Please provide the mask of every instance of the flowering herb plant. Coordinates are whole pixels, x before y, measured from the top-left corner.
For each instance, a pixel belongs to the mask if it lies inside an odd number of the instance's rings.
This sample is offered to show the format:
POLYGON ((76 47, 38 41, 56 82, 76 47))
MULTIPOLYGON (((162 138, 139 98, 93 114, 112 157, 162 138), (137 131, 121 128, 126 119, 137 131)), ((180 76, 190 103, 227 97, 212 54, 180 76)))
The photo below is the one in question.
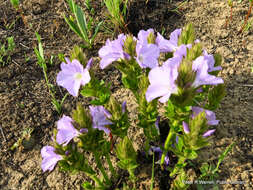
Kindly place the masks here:
MULTIPOLYGON (((145 148, 146 152, 158 152, 160 168, 168 170, 171 177, 175 179, 172 185, 173 189, 187 189, 189 185, 183 183, 188 177, 184 168, 187 164, 187 160, 197 159, 199 149, 207 147, 209 138, 215 131, 214 126, 219 123, 213 111, 217 108, 221 100, 225 94, 225 90, 222 78, 217 76, 221 68, 221 56, 208 54, 203 48, 200 41, 195 39, 193 26, 189 23, 183 30, 177 29, 171 33, 169 41, 159 33, 155 34, 154 29, 141 30, 137 37, 121 34, 114 40, 107 40, 105 45, 98 52, 100 59, 100 68, 105 69, 114 65, 122 74, 122 82, 125 88, 130 89, 134 95, 138 106, 138 126, 143 129, 146 139, 145 148), (163 117, 167 123, 166 128, 168 132, 165 139, 161 139, 160 116, 158 110, 158 105, 166 110, 163 117), (173 165, 169 162, 171 153, 177 157, 177 163, 173 165), (158 143, 160 138, 160 145, 150 147, 150 142, 158 143)), ((128 136, 129 120, 126 102, 120 103, 113 97, 109 87, 104 81, 100 81, 95 77, 91 59, 87 62, 80 51, 76 50, 70 59, 66 58, 66 63, 61 63, 61 70, 57 77, 57 84, 65 88, 72 95, 76 97, 80 94, 85 97, 93 97, 88 111, 79 104, 71 117, 64 115, 57 123, 57 129, 54 139, 54 146, 45 146, 41 152, 43 158, 42 169, 51 171, 57 163, 65 170, 85 172, 88 176, 96 182, 96 188, 105 189, 110 187, 117 176, 109 155, 115 151, 118 160, 117 166, 128 171, 131 181, 135 180, 134 170, 138 165, 136 159, 136 153, 128 136), (98 178, 94 169, 89 165, 87 160, 84 156, 85 151, 93 154, 96 164, 102 175, 102 179, 98 178), (109 177, 102 163, 105 157, 112 177, 109 177), (119 141, 115 148, 113 147, 116 136, 119 141)), ((87 181, 83 186, 87 189, 95 188, 87 181)))

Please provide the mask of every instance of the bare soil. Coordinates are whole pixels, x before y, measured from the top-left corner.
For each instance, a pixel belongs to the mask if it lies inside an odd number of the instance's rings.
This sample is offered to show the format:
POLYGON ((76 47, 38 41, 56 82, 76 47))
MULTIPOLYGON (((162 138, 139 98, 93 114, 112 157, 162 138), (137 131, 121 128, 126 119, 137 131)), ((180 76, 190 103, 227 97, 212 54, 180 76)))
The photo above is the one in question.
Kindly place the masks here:
MULTIPOLYGON (((50 97, 41 68, 37 64, 33 48, 37 46, 35 31, 41 35, 46 58, 61 53, 69 57, 69 52, 75 44, 83 43, 69 28, 62 17, 69 14, 67 3, 63 0, 24 0, 20 2, 23 12, 23 18, 13 9, 8 1, 0 0, 0 42, 4 43, 6 37, 14 36, 16 48, 11 57, 12 61, 5 66, 0 68, 0 126, 2 130, 0 136, 0 189, 6 190, 17 189, 24 190, 47 189, 81 189, 81 185, 86 179, 84 175, 72 175, 59 171, 58 166, 54 171, 43 173, 40 167, 41 161, 40 149, 44 146, 50 144, 52 133, 56 127, 55 123, 60 117, 52 106, 50 97), (27 146, 23 146, 13 151, 9 149, 19 139, 26 128, 33 129, 32 137, 33 141, 27 146), (7 26, 13 23, 10 28, 7 26)), ((193 22, 197 36, 209 53, 220 53, 223 57, 221 76, 226 84, 227 94, 216 113, 217 117, 220 121, 210 147, 204 149, 198 159, 212 163, 216 163, 218 157, 230 143, 236 142, 234 149, 225 159, 220 168, 220 181, 225 181, 225 185, 219 185, 220 189, 231 190, 253 190, 253 74, 251 70, 253 66, 253 26, 243 33, 238 34, 249 6, 248 0, 243 0, 241 3, 234 1, 233 18, 225 28, 226 21, 231 13, 226 0, 190 0, 182 5, 180 1, 150 0, 146 5, 144 1, 130 1, 128 12, 128 28, 135 36, 140 29, 154 28, 158 32, 166 31, 164 35, 168 38, 171 31, 177 28, 182 28, 187 22, 193 22), (241 181, 245 184, 232 184, 241 181), (181 4, 180 9, 174 9, 181 4)), ((113 83, 112 91, 119 101, 127 100, 127 106, 135 123, 136 107, 132 94, 126 90, 121 89, 119 72, 112 68, 102 71, 98 69, 98 51, 103 45, 106 39, 111 37, 112 33, 103 28, 97 37, 93 48, 85 51, 87 58, 93 57, 97 62, 97 76, 113 83)), ((140 158, 141 166, 137 171, 138 183, 136 189, 149 189, 151 181, 151 161, 140 158)), ((157 165, 155 172, 155 189, 169 190, 169 182, 168 173, 161 171, 157 165)), ((89 106, 89 100, 80 97, 75 99, 69 95, 63 105, 63 113, 69 116, 78 101, 85 106, 89 106)), ((130 136, 133 140, 135 148, 141 152, 144 138, 141 130, 133 126, 130 130, 130 136)), ((60 69, 60 61, 55 57, 54 65, 49 67, 48 72, 49 81, 56 86, 56 76, 60 69)), ((100 1, 92 1, 91 3, 95 10, 95 18, 100 21, 106 18, 106 8, 102 7, 100 1)), ((58 86, 56 92, 57 98, 61 99, 66 91, 58 86)), ((121 180, 126 181, 128 176, 123 172, 121 180)), ((87 13, 83 1, 78 1, 87 13)))

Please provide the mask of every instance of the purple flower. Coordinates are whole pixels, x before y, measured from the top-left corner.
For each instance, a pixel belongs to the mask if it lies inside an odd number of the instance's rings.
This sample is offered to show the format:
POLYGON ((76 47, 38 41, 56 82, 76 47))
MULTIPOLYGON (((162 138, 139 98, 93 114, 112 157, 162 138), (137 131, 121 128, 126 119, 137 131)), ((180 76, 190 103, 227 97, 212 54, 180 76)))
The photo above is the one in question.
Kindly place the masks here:
POLYGON ((106 68, 109 65, 113 62, 116 61, 121 58, 123 59, 126 57, 126 53, 124 53, 123 49, 124 41, 126 37, 124 34, 120 34, 116 40, 110 41, 109 38, 106 42, 106 45, 101 48, 98 53, 99 53, 99 57, 101 58, 100 67, 102 69, 106 68))
POLYGON ((181 34, 181 29, 177 29, 173 31, 170 35, 170 40, 166 40, 160 33, 157 33, 156 43, 158 46, 161 52, 173 52, 177 50, 178 46, 178 39, 181 34))
POLYGON ((208 74, 208 68, 209 70, 208 64, 203 57, 202 55, 195 60, 193 62, 192 68, 195 72, 196 70, 196 76, 195 80, 192 85, 193 87, 197 87, 203 85, 214 85, 224 83, 222 79, 223 78, 217 77, 213 75, 208 74))
POLYGON ((190 133, 190 131, 187 123, 183 121, 183 127, 184 131, 186 134, 190 133))
POLYGON ((48 170, 48 171, 52 171, 59 160, 62 160, 63 158, 62 156, 55 153, 55 148, 51 146, 44 146, 41 150, 41 154, 43 159, 42 162, 41 167, 43 171, 44 172, 48 170))
MULTIPOLYGON (((149 151, 150 155, 152 152, 156 152, 159 153, 159 161, 157 163, 161 164, 160 163, 160 160, 162 155, 162 151, 160 147, 151 146, 150 150, 149 151)), ((165 158, 164 162, 165 160, 165 165, 169 165, 170 159, 169 161, 169 156, 167 155, 166 154, 165 158)))
POLYGON ((83 134, 84 133, 88 133, 88 129, 84 128, 82 128, 78 131, 83 134))
POLYGON ((56 138, 56 142, 60 144, 64 144, 62 145, 65 146, 75 137, 79 136, 80 134, 80 133, 77 129, 76 130, 72 124, 73 120, 69 117, 64 115, 63 116, 57 123, 57 127, 58 131, 56 138))
POLYGON ((187 49, 191 49, 192 45, 190 44, 187 45, 183 44, 179 46, 173 54, 174 57, 178 57, 181 58, 182 61, 183 57, 186 57, 187 53, 187 49))
POLYGON ((148 43, 147 38, 151 32, 152 33, 154 34, 154 30, 152 29, 148 29, 147 31, 143 30, 140 30, 138 34, 138 37, 137 46, 143 46, 144 44, 147 45, 148 43))
POLYGON ((159 135, 160 135, 160 131, 159 126, 160 118, 162 117, 158 116, 157 117, 157 118, 155 122, 155 126, 157 130, 159 135))
POLYGON ((176 136, 176 144, 178 144, 179 138, 180 137, 176 136))
POLYGON ((110 130, 106 127, 105 126, 105 125, 109 125, 114 124, 106 118, 111 118, 111 114, 102 106, 89 106, 91 115, 92 115, 93 127, 93 128, 97 128, 98 130, 102 130, 108 135, 110 134, 110 130))
POLYGON ((207 122, 208 125, 218 125, 219 121, 220 120, 216 120, 216 118, 215 113, 209 110, 206 110, 200 107, 193 106, 192 109, 193 113, 192 117, 195 117, 196 116, 201 112, 205 111, 207 122))
POLYGON ((158 58, 160 54, 160 52, 158 46, 154 44, 148 44, 148 42, 147 38, 150 33, 153 33, 154 35, 154 31, 155 30, 151 29, 146 30, 148 31, 142 30, 138 33, 138 38, 136 46, 136 53, 137 55, 136 60, 142 69, 143 68, 148 68, 146 67, 153 68, 157 66, 158 66, 158 58))
POLYGON ((172 67, 165 65, 161 66, 163 67, 158 67, 154 68, 149 72, 149 76, 148 76, 150 84, 147 90, 146 95, 146 100, 149 102, 156 98, 161 97, 159 100, 160 102, 165 103, 169 98, 172 93, 176 93, 177 91, 177 87, 175 83, 175 79, 176 80, 178 75, 177 68, 178 67, 172 67))
POLYGON ((212 135, 215 131, 215 129, 211 129, 213 130, 209 130, 203 134, 203 137, 207 137, 212 135))
POLYGON ((124 114, 126 110, 126 102, 125 100, 122 104, 122 113, 124 114))
POLYGON ((206 61, 208 65, 208 72, 217 71, 217 70, 221 70, 223 68, 220 66, 214 67, 215 63, 215 60, 213 56, 214 55, 208 54, 206 50, 203 51, 203 56, 200 57, 204 57, 201 59, 205 59, 202 61, 206 61))
MULTIPOLYGON (((156 45, 152 44, 144 44, 144 45, 136 47, 136 51, 137 55, 136 60, 142 69, 143 68, 147 68, 147 67, 152 69, 153 68, 158 66, 158 58, 160 54, 159 49, 156 45)), ((137 43, 138 45, 138 42, 137 43)))
POLYGON ((200 43, 200 41, 201 40, 197 39, 193 42, 196 44, 196 43, 200 43))
POLYGON ((78 60, 74 59, 71 63, 70 61, 67 57, 66 59, 65 57, 67 64, 63 62, 61 65, 61 71, 58 73, 56 83, 57 81, 57 84, 67 89, 68 92, 75 97, 77 97, 80 86, 89 83, 90 79, 91 79, 87 68, 84 69, 83 67, 78 60))
POLYGON ((93 63, 93 59, 91 57, 88 61, 87 66, 86 64, 86 68, 88 71, 91 67, 93 63))

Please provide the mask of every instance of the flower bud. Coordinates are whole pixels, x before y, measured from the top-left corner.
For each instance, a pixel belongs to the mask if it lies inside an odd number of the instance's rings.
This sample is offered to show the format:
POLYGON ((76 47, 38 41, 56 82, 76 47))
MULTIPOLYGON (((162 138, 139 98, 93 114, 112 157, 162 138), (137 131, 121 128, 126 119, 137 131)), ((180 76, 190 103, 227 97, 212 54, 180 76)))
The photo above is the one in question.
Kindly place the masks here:
POLYGON ((211 130, 209 130, 203 134, 203 137, 207 137, 212 135, 215 131, 215 129, 211 130))

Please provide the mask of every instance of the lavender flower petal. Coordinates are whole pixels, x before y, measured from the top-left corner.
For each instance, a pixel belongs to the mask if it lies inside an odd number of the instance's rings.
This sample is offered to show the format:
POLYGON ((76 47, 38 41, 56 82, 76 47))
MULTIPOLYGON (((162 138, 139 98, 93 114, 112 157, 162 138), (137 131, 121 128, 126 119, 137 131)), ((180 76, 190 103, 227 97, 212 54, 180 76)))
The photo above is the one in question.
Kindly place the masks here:
POLYGON ((126 102, 125 100, 122 104, 122 113, 124 114, 126 110, 126 102))
POLYGON ((215 113, 209 110, 204 109, 200 107, 193 106, 192 109, 193 113, 192 117, 194 117, 200 113, 201 112, 205 111, 207 122, 208 125, 218 125, 219 121, 220 120, 216 120, 216 118, 215 113))
POLYGON ((167 156, 166 154, 164 162, 166 166, 167 165, 168 166, 170 162, 168 154, 167 156))
POLYGON ((98 130, 102 130, 107 134, 111 133, 110 132, 110 130, 104 125, 109 125, 114 124, 106 118, 111 118, 111 114, 102 106, 89 106, 91 115, 92 115, 93 127, 93 128, 97 128, 98 130))
POLYGON ((136 51, 137 55, 136 60, 142 69, 143 68, 153 68, 158 66, 158 58, 160 54, 159 49, 156 45, 152 44, 146 44, 140 47, 141 48, 136 48, 136 51))
POLYGON ((66 59, 66 62, 68 62, 68 64, 65 64, 64 61, 61 65, 61 71, 58 73, 56 82, 57 82, 58 85, 63 87, 66 88, 69 93, 75 97, 77 97, 80 86, 89 83, 90 79, 91 79, 89 74, 88 70, 83 68, 83 67, 78 60, 73 60, 71 63, 70 60, 66 59))
POLYGON ((183 127, 184 131, 186 134, 190 133, 190 131, 187 123, 183 121, 183 127))
POLYGON ((157 33, 156 43, 158 46, 161 52, 173 52, 177 50, 178 46, 178 39, 181 34, 181 29, 177 29, 173 31, 170 36, 170 40, 163 39, 165 38, 159 33, 157 33))
POLYGON ((72 124, 73 120, 69 117, 64 115, 63 116, 57 123, 57 127, 58 131, 56 138, 56 142, 60 144, 64 144, 62 145, 65 146, 75 137, 79 136, 80 134, 80 132, 76 129, 74 128, 72 124))
POLYGON ((161 97, 163 97, 158 100, 163 103, 167 101, 172 93, 176 93, 177 91, 177 87, 175 83, 178 73, 177 72, 177 68, 174 69, 174 70, 167 66, 163 66, 161 67, 157 67, 152 69, 149 73, 149 78, 150 84, 147 90, 146 95, 146 100, 149 102, 156 98, 161 97))
POLYGON ((120 34, 116 40, 110 41, 109 38, 106 42, 106 45, 101 48, 98 53, 99 53, 99 57, 101 58, 100 67, 102 69, 106 68, 109 65, 113 62, 116 61, 121 58, 124 59, 125 57, 123 49, 124 41, 126 37, 124 34, 120 34))
POLYGON ((43 159, 42 162, 41 167, 43 171, 44 172, 48 170, 48 171, 52 171, 57 163, 58 161, 63 159, 63 157, 59 155, 54 152, 55 150, 55 148, 51 146, 44 146, 41 150, 41 154, 43 159))
POLYGON ((212 135, 215 131, 215 129, 211 130, 209 130, 203 134, 203 137, 207 137, 212 135))
POLYGON ((195 72, 196 70, 196 78, 193 84, 191 85, 194 87, 198 87, 202 85, 215 85, 219 84, 224 83, 222 79, 223 78, 217 77, 213 75, 208 74, 208 65, 206 61, 204 59, 202 55, 195 60, 194 59, 192 67, 195 72))
POLYGON ((204 61, 206 61, 208 65, 208 72, 217 71, 217 70, 221 70, 223 68, 220 66, 214 67, 215 63, 215 60, 213 56, 214 55, 208 54, 206 50, 204 50, 203 53, 203 57, 204 61))

